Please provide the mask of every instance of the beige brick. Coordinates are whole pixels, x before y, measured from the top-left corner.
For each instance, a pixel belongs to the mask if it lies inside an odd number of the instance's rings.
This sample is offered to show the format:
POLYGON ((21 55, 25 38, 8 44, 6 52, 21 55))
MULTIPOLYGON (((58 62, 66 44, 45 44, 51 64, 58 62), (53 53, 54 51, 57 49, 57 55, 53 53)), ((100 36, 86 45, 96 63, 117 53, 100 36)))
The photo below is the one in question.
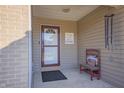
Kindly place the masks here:
POLYGON ((28 35, 26 35, 26 32, 29 31, 29 22, 28 24, 29 17, 28 12, 29 14, 28 7, 29 6, 6 6, 2 5, 4 6, 0 6, 0 87, 28 87, 28 51, 28 35), (22 77, 24 78, 19 78, 22 77))

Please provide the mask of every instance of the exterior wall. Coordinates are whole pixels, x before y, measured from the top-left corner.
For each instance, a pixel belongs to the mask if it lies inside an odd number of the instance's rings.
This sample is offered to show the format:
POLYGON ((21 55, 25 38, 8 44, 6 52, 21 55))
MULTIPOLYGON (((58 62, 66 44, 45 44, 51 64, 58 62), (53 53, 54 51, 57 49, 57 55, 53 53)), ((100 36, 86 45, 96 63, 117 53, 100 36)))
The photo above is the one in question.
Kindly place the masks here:
POLYGON ((29 21, 29 14, 28 6, 0 6, 0 87, 28 87, 28 39, 29 21))
POLYGON ((85 62, 85 52, 86 48, 97 48, 101 50, 101 65, 102 79, 116 86, 117 87, 124 87, 124 69, 123 71, 124 65, 124 29, 124 9, 123 7, 119 9, 115 9, 107 7, 101 6, 85 17, 78 22, 78 28, 79 26, 78 35, 78 49, 79 63, 85 62), (113 47, 112 47, 108 50, 109 49, 105 49, 105 35, 104 30, 105 32, 104 19, 104 14, 114 13, 115 15, 113 19, 113 47))
POLYGON ((65 21, 50 19, 35 17, 33 17, 33 23, 32 21, 33 27, 33 71, 46 70, 64 69, 67 68, 77 67, 77 23, 74 21, 65 21), (41 70, 41 53, 39 41, 40 41, 41 29, 41 25, 43 25, 44 24, 51 25, 55 25, 60 26, 60 66, 48 67, 43 67, 41 70), (64 36, 65 32, 73 32, 75 36, 74 39, 75 37, 74 45, 65 45, 64 42, 64 36))

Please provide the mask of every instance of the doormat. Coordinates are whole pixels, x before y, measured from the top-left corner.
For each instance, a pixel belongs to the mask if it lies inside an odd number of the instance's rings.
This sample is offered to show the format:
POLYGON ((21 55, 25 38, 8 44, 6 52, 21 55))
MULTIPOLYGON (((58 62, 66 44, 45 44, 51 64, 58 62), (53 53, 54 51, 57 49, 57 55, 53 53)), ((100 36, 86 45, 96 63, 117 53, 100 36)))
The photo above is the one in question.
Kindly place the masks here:
POLYGON ((63 80, 67 79, 61 71, 57 70, 55 71, 49 71, 41 72, 42 77, 42 81, 45 82, 52 81, 63 80))

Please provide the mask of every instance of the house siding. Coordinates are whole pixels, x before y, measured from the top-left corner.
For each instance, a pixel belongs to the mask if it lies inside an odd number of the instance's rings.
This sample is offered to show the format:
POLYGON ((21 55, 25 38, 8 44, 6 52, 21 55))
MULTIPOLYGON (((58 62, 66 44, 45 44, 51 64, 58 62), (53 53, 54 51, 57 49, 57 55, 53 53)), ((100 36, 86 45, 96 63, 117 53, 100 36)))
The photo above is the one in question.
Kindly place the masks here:
POLYGON ((82 19, 78 21, 78 55, 79 63, 85 63, 85 57, 86 57, 85 53, 86 48, 93 48, 100 49, 101 53, 101 75, 102 79, 116 86, 117 87, 124 87, 124 69, 123 71, 124 65, 124 29, 124 9, 123 5, 122 7, 118 9, 102 6, 101 6, 86 16, 82 19), (110 49, 106 49, 105 46, 105 35, 104 16, 107 14, 111 14, 111 13, 115 14, 113 18, 113 45, 110 49))
POLYGON ((1 4, 0 9, 0 87, 12 87, 12 88, 16 87, 20 88, 21 87, 28 87, 28 42, 29 44, 28 40, 29 22, 29 10, 28 6, 8 6, 2 6, 1 4))
POLYGON ((34 16, 33 17, 32 21, 33 27, 33 72, 42 70, 43 71, 50 70, 63 69, 74 68, 78 66, 77 57, 77 22, 73 21, 68 21, 60 20, 52 19, 42 18, 34 16), (60 66, 46 67, 41 67, 41 48, 40 50, 41 45, 39 44, 41 37, 40 38, 41 32, 41 25, 46 25, 44 24, 49 25, 61 26, 60 27, 60 66), (68 45, 64 44, 65 36, 64 36, 66 32, 70 32, 74 33, 74 39, 75 37, 74 44, 68 45))

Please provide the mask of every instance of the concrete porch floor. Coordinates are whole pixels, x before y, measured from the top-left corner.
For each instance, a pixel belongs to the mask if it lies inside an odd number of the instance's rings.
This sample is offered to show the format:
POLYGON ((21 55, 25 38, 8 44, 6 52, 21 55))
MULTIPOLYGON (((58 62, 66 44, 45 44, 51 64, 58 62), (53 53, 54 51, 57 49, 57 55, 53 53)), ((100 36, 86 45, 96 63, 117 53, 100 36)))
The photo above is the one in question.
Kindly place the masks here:
POLYGON ((48 82, 42 82, 42 79, 41 72, 35 72, 34 75, 34 79, 33 83, 34 83, 33 87, 36 88, 110 88, 115 87, 106 82, 102 80, 97 80, 95 77, 93 81, 90 80, 90 76, 87 74, 85 72, 80 74, 78 69, 64 69, 66 70, 61 70, 61 72, 69 79, 65 80, 54 81, 48 82))

